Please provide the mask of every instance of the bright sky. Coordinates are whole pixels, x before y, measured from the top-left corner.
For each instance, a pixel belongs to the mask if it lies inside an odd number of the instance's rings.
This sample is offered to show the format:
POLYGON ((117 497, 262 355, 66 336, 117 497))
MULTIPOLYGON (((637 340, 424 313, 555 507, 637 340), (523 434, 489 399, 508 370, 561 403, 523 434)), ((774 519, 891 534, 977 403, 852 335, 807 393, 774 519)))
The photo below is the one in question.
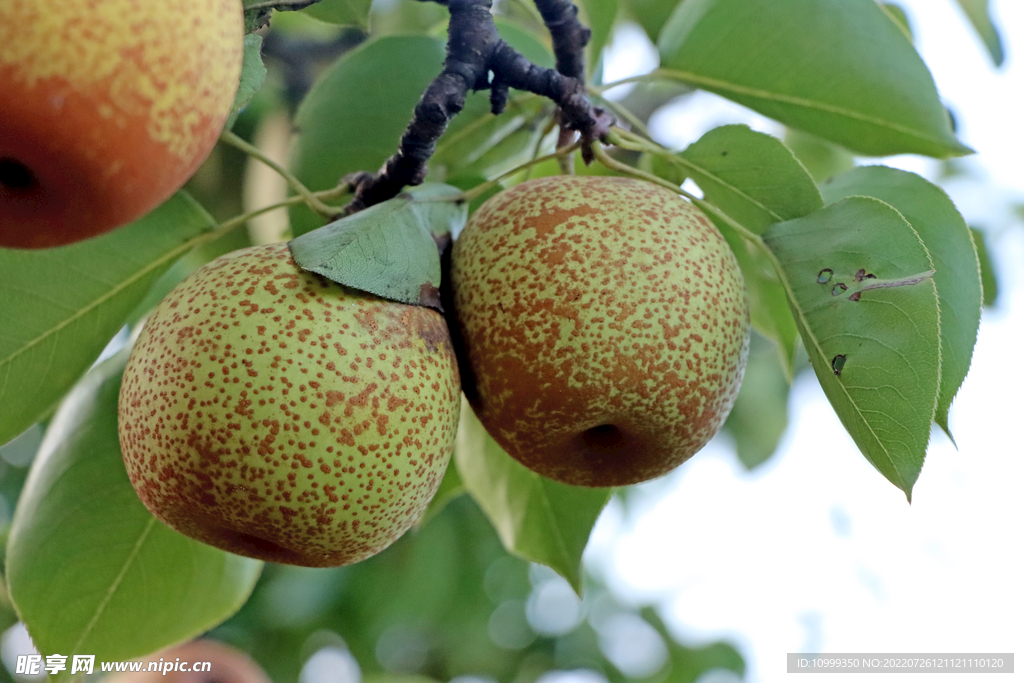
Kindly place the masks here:
MULTIPOLYGON (((950 423, 960 451, 936 431, 911 504, 861 457, 827 403, 814 377, 806 375, 795 384, 790 405, 791 423, 780 452, 765 466, 749 474, 738 463, 727 443, 714 443, 670 476, 638 489, 626 509, 614 507, 603 516, 586 557, 591 569, 606 576, 626 599, 656 602, 684 640, 695 644, 725 637, 738 645, 749 663, 748 681, 786 681, 786 652, 887 652, 950 653, 1019 652, 1024 640, 1021 543, 1024 529, 1024 463, 1020 429, 1024 372, 1019 343, 1024 337, 1024 230, 1011 228, 1009 199, 1024 205, 1024 136, 1020 133, 1024 72, 1024 32, 1024 4, 1017 0, 993 0, 993 13, 1003 30, 1008 62, 995 72, 952 0, 900 0, 911 14, 918 47, 933 71, 941 95, 957 114, 961 139, 980 153, 968 161, 990 184, 960 181, 946 187, 970 223, 992 229, 1003 287, 1001 305, 985 312, 970 374, 954 404, 950 423)), ((707 94, 684 110, 664 113, 652 126, 665 145, 683 147, 713 125, 742 121, 766 131, 773 125, 707 94)), ((651 68, 629 34, 620 34, 617 53, 629 52, 608 80, 651 68)), ((885 161, 935 178, 936 164, 912 157, 885 161)), ((845 674, 844 683, 907 681, 893 674, 845 674)), ((732 676, 712 676, 701 683, 731 682, 732 676)))

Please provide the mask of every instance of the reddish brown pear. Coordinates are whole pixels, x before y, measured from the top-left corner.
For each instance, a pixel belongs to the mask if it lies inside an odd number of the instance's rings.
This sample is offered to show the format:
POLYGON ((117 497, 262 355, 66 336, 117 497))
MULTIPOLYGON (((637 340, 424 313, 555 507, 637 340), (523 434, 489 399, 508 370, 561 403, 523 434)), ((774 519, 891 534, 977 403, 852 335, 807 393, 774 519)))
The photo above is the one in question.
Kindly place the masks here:
POLYGON ((154 310, 133 348, 124 375, 119 402, 119 439, 129 476, 142 502, 162 521, 185 535, 238 554, 276 562, 310 566, 334 566, 354 563, 385 549, 419 518, 439 485, 453 449, 461 398, 457 365, 444 317, 432 309, 392 302, 358 292, 298 268, 285 243, 240 250, 214 260, 184 280, 154 310))
POLYGON ((72 243, 105 232, 143 216, 180 188, 211 151, 230 112, 241 73, 244 25, 241 0, 2 0, 0 8, 0 247, 43 248, 72 243))
POLYGON ((589 486, 620 486, 645 481, 670 471, 702 448, 720 428, 736 399, 746 361, 749 339, 748 309, 739 265, 722 235, 698 208, 675 193, 646 182, 626 178, 559 176, 524 182, 489 199, 473 216, 455 243, 452 256, 452 284, 456 315, 469 372, 464 382, 470 402, 485 428, 509 454, 539 474, 568 483, 589 486))

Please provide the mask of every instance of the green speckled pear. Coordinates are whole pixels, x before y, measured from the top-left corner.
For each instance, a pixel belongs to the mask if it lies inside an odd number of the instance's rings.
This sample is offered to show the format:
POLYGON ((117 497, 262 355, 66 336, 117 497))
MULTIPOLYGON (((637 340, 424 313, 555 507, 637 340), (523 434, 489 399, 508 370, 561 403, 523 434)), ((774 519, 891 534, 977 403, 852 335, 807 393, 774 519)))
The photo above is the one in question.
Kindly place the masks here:
POLYGON ((387 301, 346 288, 298 268, 284 243, 245 249, 220 257, 189 276, 160 303, 146 324, 129 357, 119 401, 120 441, 129 476, 142 502, 162 521, 187 536, 235 553, 269 561, 308 566, 338 566, 363 560, 390 545, 419 518, 439 485, 453 449, 460 404, 459 374, 446 324, 435 310, 387 301))
POLYGON ((473 215, 453 247, 451 276, 456 315, 470 377, 463 378, 469 400, 484 427, 509 454, 534 471, 565 483, 588 486, 621 486, 648 480, 670 471, 702 448, 721 427, 738 394, 749 346, 749 315, 741 272, 727 242, 698 208, 676 194, 652 184, 627 178, 558 176, 524 182, 491 198, 473 215))

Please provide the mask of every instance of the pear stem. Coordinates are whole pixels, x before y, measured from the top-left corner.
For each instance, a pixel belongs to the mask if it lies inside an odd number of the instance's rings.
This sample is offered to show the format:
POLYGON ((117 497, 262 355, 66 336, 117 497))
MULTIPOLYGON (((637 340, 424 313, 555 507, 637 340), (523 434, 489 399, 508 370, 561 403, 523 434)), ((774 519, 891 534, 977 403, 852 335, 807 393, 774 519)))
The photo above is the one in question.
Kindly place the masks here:
MULTIPOLYGON (((537 162, 541 153, 541 148, 544 143, 545 138, 550 134, 552 130, 559 126, 559 116, 556 113, 548 118, 543 129, 534 146, 531 157, 531 161, 537 162)), ((532 165, 527 168, 523 169, 525 173, 524 180, 529 179, 532 165)))
MULTIPOLYGON (((595 143, 594 155, 600 162, 613 169, 657 184, 685 197, 707 213, 711 213, 728 225, 743 237, 768 254, 774 256, 760 237, 717 207, 685 190, 670 181, 615 160, 595 143)), ((618 146, 636 151, 647 151, 659 154, 669 154, 666 150, 653 148, 651 144, 616 128, 608 136, 609 141, 618 146), (628 138, 634 138, 631 142, 628 138)))
MULTIPOLYGON (((302 195, 296 195, 280 201, 228 219, 221 223, 210 233, 205 233, 210 239, 214 239, 236 227, 258 216, 280 208, 284 208, 308 202, 302 195)), ((352 188, 344 182, 334 188, 310 193, 312 197, 319 201, 335 199, 351 192, 352 188)))
MULTIPOLYGON (((228 219, 218 224, 212 229, 196 236, 182 243, 177 252, 183 254, 195 247, 214 241, 258 216, 279 209, 305 203, 307 199, 298 195, 294 195, 283 200, 228 219)), ((310 193, 319 200, 332 200, 351 192, 351 187, 343 183, 334 188, 310 193)))
POLYGON ((329 220, 337 219, 342 213, 341 208, 329 206, 325 203, 293 174, 268 156, 261 150, 230 131, 224 130, 220 137, 221 141, 262 162, 280 175, 297 194, 311 209, 329 220))
POLYGON ((602 92, 624 85, 633 83, 646 82, 657 80, 661 77, 660 70, 656 69, 648 73, 629 77, 618 80, 597 85, 588 86, 593 91, 602 92))
POLYGON ((551 160, 559 160, 572 154, 581 146, 581 142, 578 140, 568 145, 557 149, 553 153, 532 159, 494 178, 463 192, 459 197, 462 201, 470 202, 491 189, 498 186, 502 180, 528 169, 535 165, 551 160))
MULTIPOLYGON (((647 138, 651 137, 645 124, 635 115, 625 107, 619 103, 603 96, 601 87, 588 86, 589 92, 596 97, 616 116, 628 122, 633 129, 639 131, 647 138)), ((652 151, 652 153, 657 153, 652 150, 646 149, 642 151, 652 151)), ((622 133, 626 133, 626 131, 616 128, 622 133)))

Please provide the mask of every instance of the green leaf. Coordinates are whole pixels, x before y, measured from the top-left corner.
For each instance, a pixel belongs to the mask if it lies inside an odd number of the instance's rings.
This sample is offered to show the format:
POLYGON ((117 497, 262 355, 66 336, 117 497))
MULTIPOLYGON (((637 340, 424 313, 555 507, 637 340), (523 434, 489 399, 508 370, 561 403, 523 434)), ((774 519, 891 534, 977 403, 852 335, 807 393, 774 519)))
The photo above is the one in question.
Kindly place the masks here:
POLYGON ((913 42, 914 38, 910 24, 909 18, 903 7, 896 3, 890 2, 880 2, 879 6, 889 17, 893 21, 897 24, 909 39, 913 42))
POLYGON ((795 128, 832 140, 860 154, 875 155, 914 153, 943 158, 972 152, 955 138, 929 71, 903 32, 873 0, 774 0, 765 3, 746 0, 687 0, 679 5, 658 39, 663 74, 723 96, 795 128))
POLYGON ((105 235, 64 247, 45 250, 0 250, 0 417, 0 444, 6 442, 45 416, 94 361, 148 291, 149 287, 179 258, 193 246, 192 239, 213 227, 213 219, 188 196, 180 192, 141 220, 105 235))
MULTIPOLYGON (((714 128, 674 158, 682 171, 701 187, 705 198, 756 235, 762 233, 774 223, 806 215, 824 206, 821 194, 806 170, 783 143, 775 137, 754 131, 742 124, 714 128)), ((798 332, 787 302, 785 290, 766 255, 755 249, 723 221, 715 220, 716 224, 732 247, 743 273, 751 308, 751 321, 756 329, 779 344, 780 353, 788 377, 792 377, 794 357, 798 332)))
POLYGON ((900 213, 880 200, 867 197, 852 197, 828 206, 810 215, 774 225, 762 237, 782 266, 793 295, 791 302, 811 363, 829 401, 862 453, 884 476, 910 496, 923 462, 939 388, 939 303, 931 273, 935 270, 924 244, 900 213))
POLYGON ((439 141, 430 163, 432 168, 443 167, 449 176, 462 173, 505 141, 510 136, 522 130, 534 131, 539 129, 545 104, 542 98, 530 96, 513 96, 502 114, 496 117, 491 113, 488 95, 482 91, 468 95, 465 107, 439 141))
MULTIPOLYGON (((128 660, 199 635, 235 612, 247 600, 263 563, 229 554, 187 538, 161 524, 140 502, 130 482, 120 455, 117 406, 121 375, 127 356, 127 350, 97 366, 69 394, 51 423, 15 511, 7 549, 7 572, 11 597, 37 648, 44 654, 92 654, 101 660, 128 660)), ((57 680, 68 680, 67 670, 57 680)))
POLYGON ((588 55, 587 65, 589 72, 593 72, 600 59, 602 50, 610 38, 618 10, 618 0, 581 0, 581 4, 584 13, 583 20, 586 26, 591 29, 591 38, 587 45, 588 55))
POLYGON ((795 374, 795 358, 798 346, 799 332, 789 305, 784 285, 779 278, 766 254, 752 245, 724 222, 711 215, 712 220, 720 230, 733 251, 742 272, 750 310, 751 324, 758 332, 776 343, 777 357, 789 382, 795 374))
MULTIPOLYGON (((555 59, 550 46, 546 41, 546 37, 541 39, 537 34, 526 29, 522 24, 500 16, 495 16, 494 21, 500 37, 534 64, 544 68, 555 68, 555 59)), ((603 0, 607 2, 615 0, 603 0)))
POLYGON ((640 609, 640 616, 653 626, 658 633, 665 639, 671 664, 666 676, 659 679, 663 683, 694 683, 703 677, 706 672, 717 669, 735 672, 736 676, 744 676, 746 665, 741 654, 732 645, 722 641, 713 642, 706 645, 692 647, 679 643, 667 627, 655 609, 648 607, 640 609))
POLYGON ((985 46, 995 66, 1001 66, 1005 58, 1001 37, 991 17, 989 10, 989 0, 957 0, 959 4, 985 46))
POLYGON ((856 168, 822 185, 822 190, 828 202, 834 202, 851 195, 866 195, 883 201, 898 210, 916 231, 930 255, 935 269, 933 278, 940 306, 941 356, 941 379, 935 418, 938 425, 952 438, 948 426, 948 411, 969 370, 981 317, 983 290, 978 259, 968 226, 952 201, 942 189, 915 174, 883 166, 856 168))
POLYGON ((294 239, 288 245, 298 266, 341 284, 399 302, 440 308, 441 266, 439 248, 450 242, 452 232, 461 229, 467 218, 466 204, 459 200, 461 189, 441 184, 426 184, 294 239))
POLYGON ((737 456, 747 470, 751 470, 767 461, 775 452, 788 423, 788 400, 790 386, 787 375, 771 345, 758 335, 752 335, 751 346, 740 392, 724 426, 735 443, 737 456))
POLYGON ((371 673, 362 677, 362 683, 439 683, 436 679, 418 674, 384 672, 379 672, 375 673, 371 673))
POLYGON ((267 70, 263 62, 261 52, 263 40, 262 36, 254 34, 247 34, 244 39, 244 47, 242 71, 239 88, 236 92, 235 100, 232 106, 232 112, 224 126, 225 130, 230 130, 237 119, 239 113, 249 102, 265 81, 267 70))
POLYGON ((657 43, 660 33, 676 8, 680 4, 686 0, 627 0, 630 14, 643 29, 653 44, 657 43))
POLYGON ((187 276, 213 259, 236 250, 254 246, 246 224, 239 224, 220 234, 214 239, 204 241, 175 262, 162 276, 153 283, 145 296, 128 317, 127 322, 128 327, 133 328, 152 312, 155 307, 187 276))
MULTIPOLYGON (((373 40, 342 56, 315 84, 299 108, 296 117, 297 137, 292 166, 297 177, 313 191, 334 188, 343 176, 356 171, 376 171, 397 149, 400 138, 412 117, 414 107, 425 89, 441 70, 445 52, 441 40, 419 36, 390 36, 373 40)), ((292 232, 297 236, 321 226, 324 221, 304 206, 291 209, 292 232)))
POLYGON ((490 520, 507 550, 525 559, 549 566, 566 579, 579 594, 583 590, 580 569, 581 559, 592 529, 601 511, 610 498, 611 490, 571 486, 545 478, 527 469, 505 453, 487 433, 468 405, 464 403, 454 457, 459 473, 466 488, 490 520))
POLYGON ((996 273, 992 263, 988 246, 988 241, 984 232, 975 228, 971 228, 972 238, 977 251, 983 288, 983 300, 984 306, 989 307, 994 306, 999 296, 999 288, 996 273))
POLYGON ((324 22, 346 26, 354 26, 368 31, 371 0, 320 0, 319 2, 304 9, 305 14, 324 22))
POLYGON ((754 131, 744 125, 728 125, 711 130, 678 155, 679 161, 685 171, 702 189, 706 200, 716 205, 754 233, 760 234, 773 223, 806 215, 824 206, 822 196, 809 173, 780 140, 770 135, 754 131))
POLYGON ((819 137, 790 128, 785 131, 784 143, 807 170, 816 182, 820 182, 851 169, 855 166, 855 161, 853 156, 850 152, 819 137))
MULTIPOLYGON (((461 175, 474 175, 490 178, 503 174, 522 164, 533 159, 535 149, 539 149, 545 130, 538 119, 528 121, 499 141, 481 156, 460 169, 461 175)), ((537 175, 540 164, 529 169, 533 175, 537 175)), ((599 165, 594 163, 591 168, 599 165)))

